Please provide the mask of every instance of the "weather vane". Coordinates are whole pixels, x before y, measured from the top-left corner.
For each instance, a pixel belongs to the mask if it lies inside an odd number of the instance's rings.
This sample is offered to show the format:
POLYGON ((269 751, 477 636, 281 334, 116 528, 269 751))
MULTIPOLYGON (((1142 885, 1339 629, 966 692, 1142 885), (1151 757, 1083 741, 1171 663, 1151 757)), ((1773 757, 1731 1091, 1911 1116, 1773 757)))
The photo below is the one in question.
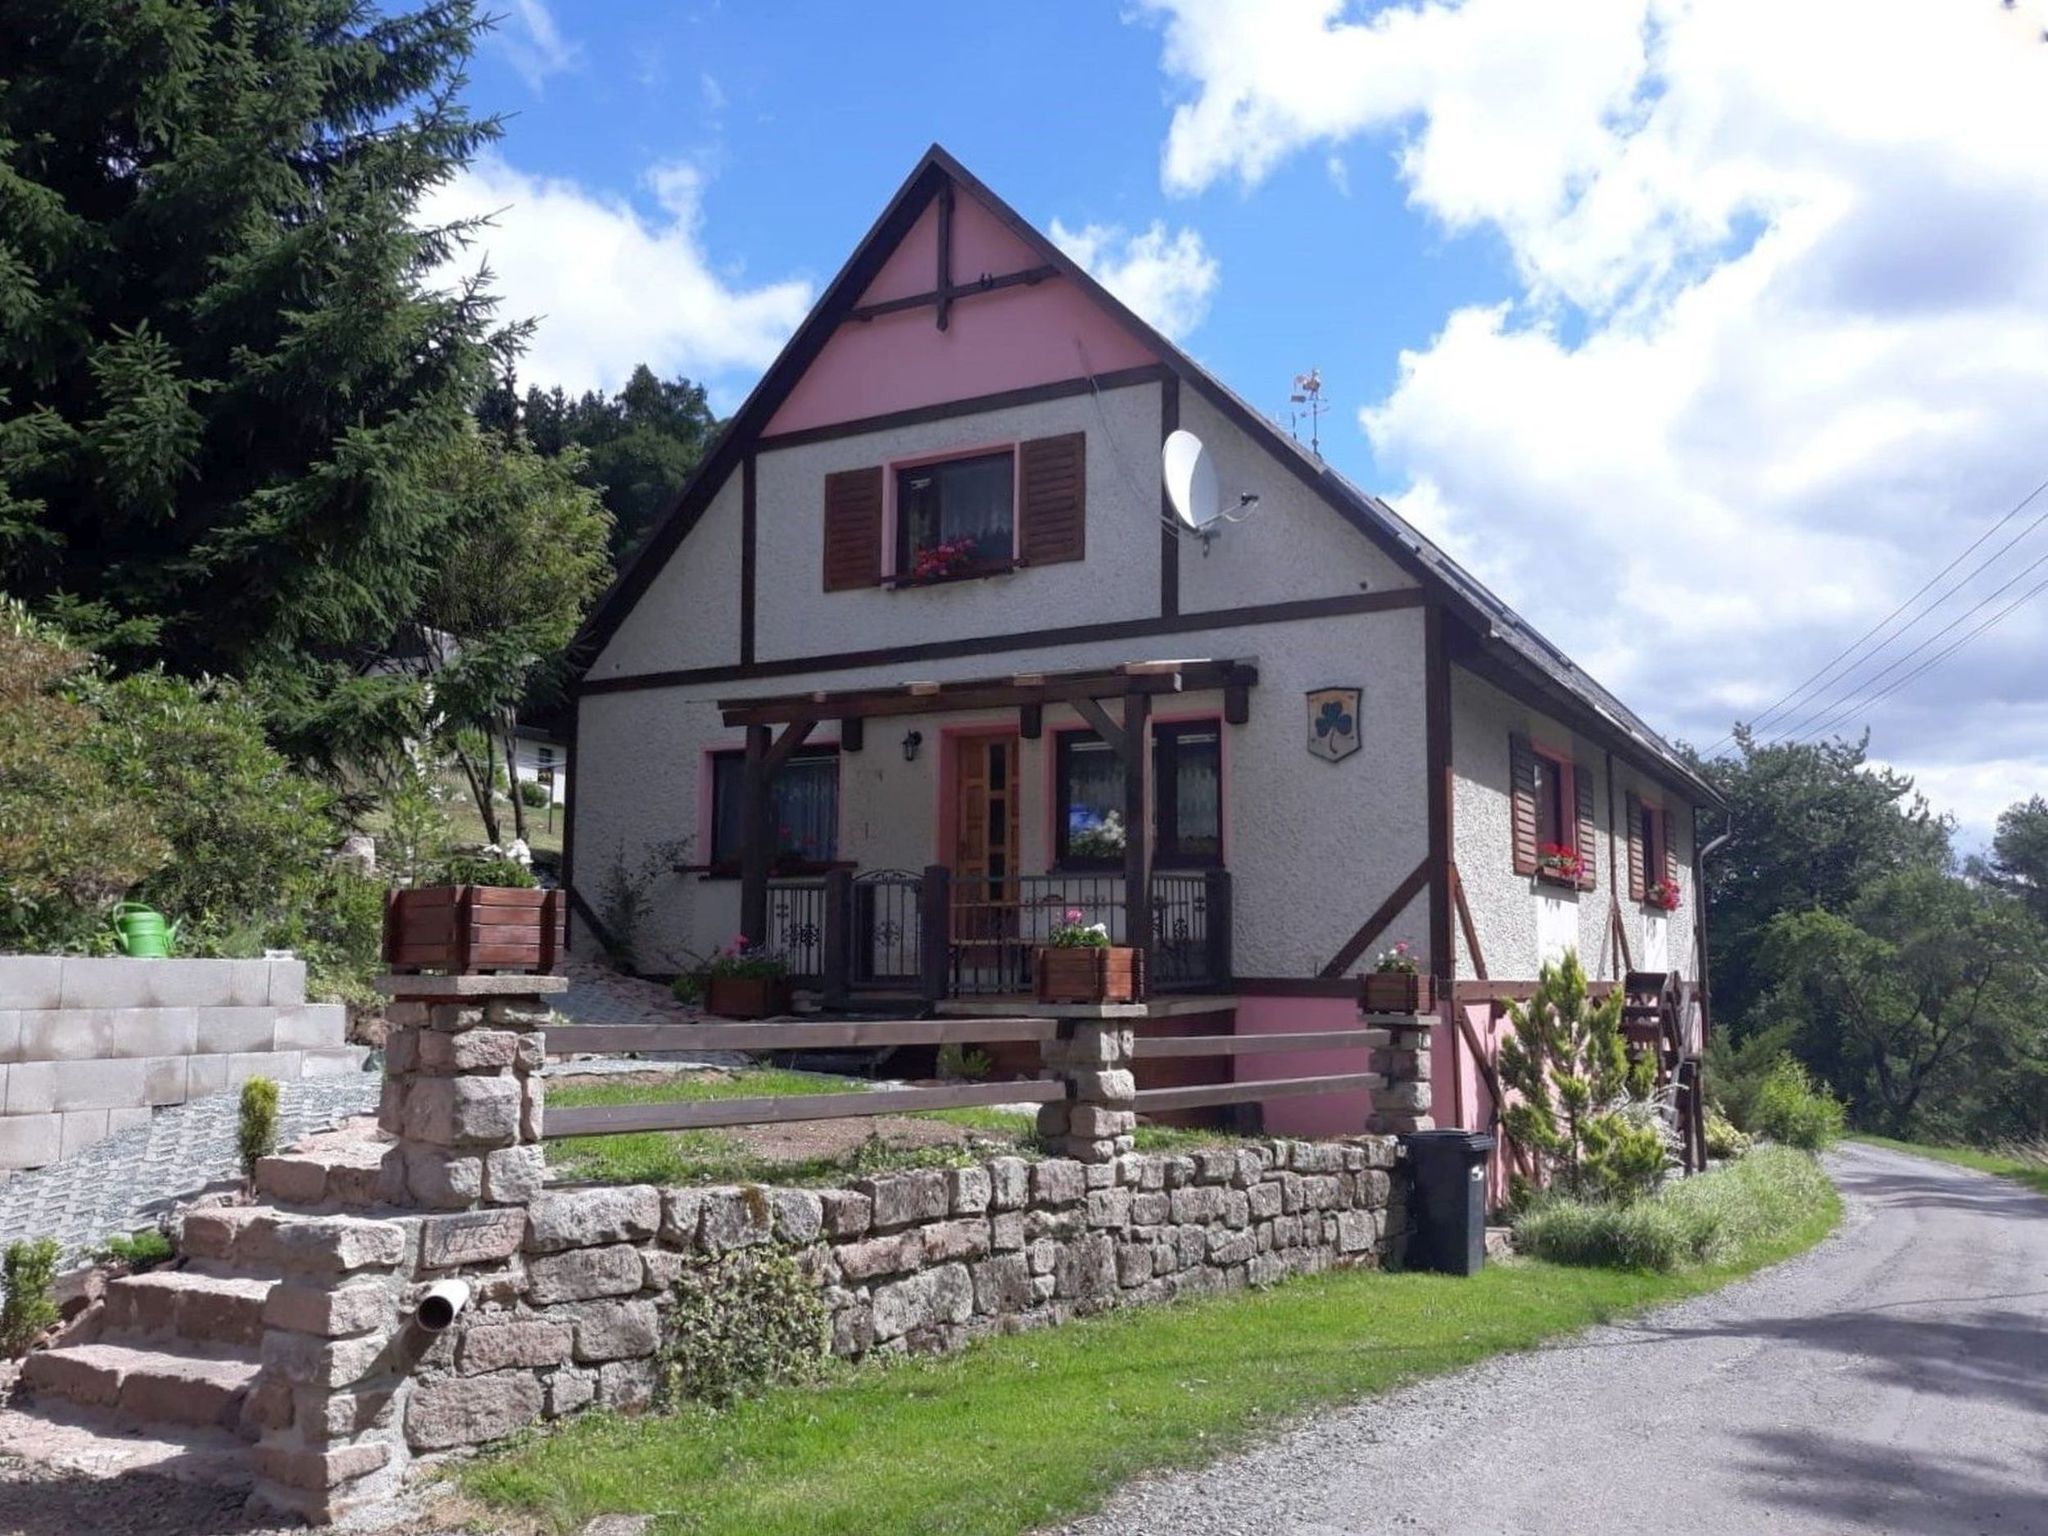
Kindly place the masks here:
POLYGON ((1309 420, 1311 431, 1311 450, 1320 459, 1319 432, 1319 420, 1327 407, 1322 397, 1322 384, 1319 369, 1312 367, 1309 371, 1296 377, 1293 382, 1293 391, 1290 395, 1290 429, 1298 442, 1299 421, 1304 417, 1309 420))

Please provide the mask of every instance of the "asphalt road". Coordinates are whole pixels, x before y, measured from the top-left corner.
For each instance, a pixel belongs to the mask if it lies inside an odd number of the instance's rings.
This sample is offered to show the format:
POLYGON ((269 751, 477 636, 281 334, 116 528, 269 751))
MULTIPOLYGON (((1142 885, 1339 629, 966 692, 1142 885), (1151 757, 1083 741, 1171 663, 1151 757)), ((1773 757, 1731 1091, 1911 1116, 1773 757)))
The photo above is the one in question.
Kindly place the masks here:
POLYGON ((1842 1230, 1809 1254, 1716 1294, 1323 1417, 1264 1448, 1194 1473, 1135 1484, 1075 1531, 1097 1536, 1403 1532, 1706 1536, 1887 1532, 1927 1536, 2048 1534, 2048 1199, 1982 1174, 1853 1144, 1828 1158, 1848 1207, 1842 1230))

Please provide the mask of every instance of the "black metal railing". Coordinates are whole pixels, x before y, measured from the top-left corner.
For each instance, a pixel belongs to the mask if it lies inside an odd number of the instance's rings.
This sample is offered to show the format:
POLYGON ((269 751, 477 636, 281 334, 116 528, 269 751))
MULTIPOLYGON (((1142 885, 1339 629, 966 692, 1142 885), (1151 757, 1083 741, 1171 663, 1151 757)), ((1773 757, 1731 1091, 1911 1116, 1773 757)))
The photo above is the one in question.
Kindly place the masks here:
POLYGON ((826 913, 826 881, 822 878, 770 879, 769 888, 767 947, 780 952, 789 964, 791 975, 799 984, 817 985, 825 975, 826 913))

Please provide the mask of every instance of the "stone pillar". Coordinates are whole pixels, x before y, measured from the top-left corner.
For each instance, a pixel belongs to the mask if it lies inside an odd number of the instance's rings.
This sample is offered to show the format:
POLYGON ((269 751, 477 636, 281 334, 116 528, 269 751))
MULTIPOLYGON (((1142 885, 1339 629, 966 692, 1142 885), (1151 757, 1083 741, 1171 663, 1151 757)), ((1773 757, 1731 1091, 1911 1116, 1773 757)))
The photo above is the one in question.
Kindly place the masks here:
POLYGON ((397 1157, 406 1205, 448 1210, 526 1203, 540 1191, 544 1169, 542 1147, 544 1029, 549 1016, 548 998, 566 989, 566 978, 548 975, 392 975, 377 979, 377 989, 393 999, 385 1012, 390 1025, 379 1125, 398 1140, 397 1157))
POLYGON ((1363 1019, 1369 1032, 1368 1045, 1385 1080, 1373 1093, 1374 1129, 1387 1135, 1434 1129, 1431 1093, 1432 1058, 1430 1037, 1437 1020, 1431 1015, 1366 1014, 1363 1019))
POLYGON ((1060 1020, 1058 1038, 1041 1046, 1042 1076, 1065 1082, 1068 1098, 1039 1107, 1038 1133, 1051 1155, 1104 1164, 1133 1149, 1135 1124, 1133 1057, 1133 1030, 1127 1022, 1105 1019, 1060 1020))

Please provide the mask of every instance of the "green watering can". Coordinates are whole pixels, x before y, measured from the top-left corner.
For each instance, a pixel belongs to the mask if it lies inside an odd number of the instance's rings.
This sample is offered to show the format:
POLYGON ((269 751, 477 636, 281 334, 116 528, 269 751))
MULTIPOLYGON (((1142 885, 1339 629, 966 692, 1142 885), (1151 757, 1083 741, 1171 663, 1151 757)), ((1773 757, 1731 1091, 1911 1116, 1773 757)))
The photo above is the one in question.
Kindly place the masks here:
POLYGON ((178 937, 179 923, 167 923, 161 913, 141 903, 125 901, 117 905, 110 918, 117 948, 130 958, 164 958, 170 955, 178 937))

